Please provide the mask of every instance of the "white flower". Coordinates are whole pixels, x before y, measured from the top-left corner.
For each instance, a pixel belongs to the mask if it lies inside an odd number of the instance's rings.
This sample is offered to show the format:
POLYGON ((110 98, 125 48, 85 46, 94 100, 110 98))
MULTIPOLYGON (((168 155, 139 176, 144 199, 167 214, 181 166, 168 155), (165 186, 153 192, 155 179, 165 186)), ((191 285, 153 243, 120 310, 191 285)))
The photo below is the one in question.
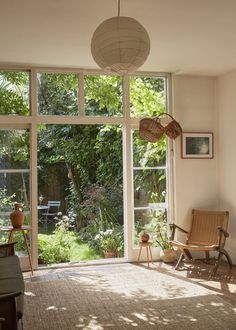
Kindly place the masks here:
POLYGON ((58 216, 62 216, 62 212, 58 212, 57 214, 58 216))
POLYGON ((105 233, 103 234, 106 236, 110 235, 114 232, 113 231, 112 229, 107 229, 105 233))
POLYGON ((97 234, 94 239, 97 240, 99 240, 101 236, 100 234, 97 234))

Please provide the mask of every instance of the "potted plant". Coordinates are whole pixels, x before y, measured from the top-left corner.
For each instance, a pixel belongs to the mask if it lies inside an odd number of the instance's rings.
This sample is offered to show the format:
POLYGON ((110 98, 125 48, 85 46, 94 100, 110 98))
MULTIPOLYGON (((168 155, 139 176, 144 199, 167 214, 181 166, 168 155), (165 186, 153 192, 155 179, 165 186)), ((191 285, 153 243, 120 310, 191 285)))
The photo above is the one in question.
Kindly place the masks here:
POLYGON ((160 255, 160 259, 165 262, 168 263, 174 262, 176 258, 176 252, 173 248, 170 242, 170 229, 168 223, 165 221, 161 221, 163 222, 160 222, 159 230, 157 233, 157 237, 156 241, 157 245, 161 247, 160 255))
MULTIPOLYGON (((171 233, 170 228, 167 222, 167 214, 166 207, 161 207, 159 206, 154 208, 150 208, 151 220, 151 221, 148 225, 147 229, 149 233, 152 233, 152 239, 155 244, 161 247, 160 256, 161 260, 165 262, 174 262, 176 257, 176 252, 172 247, 171 242, 170 244, 171 233)), ((164 204, 160 206, 165 206, 165 204, 164 204)))
POLYGON ((106 258, 111 258, 116 257, 116 254, 119 243, 117 239, 116 235, 113 229, 108 229, 105 231, 100 231, 100 233, 99 234, 95 236, 95 240, 98 241, 101 250, 102 250, 105 257, 106 258))

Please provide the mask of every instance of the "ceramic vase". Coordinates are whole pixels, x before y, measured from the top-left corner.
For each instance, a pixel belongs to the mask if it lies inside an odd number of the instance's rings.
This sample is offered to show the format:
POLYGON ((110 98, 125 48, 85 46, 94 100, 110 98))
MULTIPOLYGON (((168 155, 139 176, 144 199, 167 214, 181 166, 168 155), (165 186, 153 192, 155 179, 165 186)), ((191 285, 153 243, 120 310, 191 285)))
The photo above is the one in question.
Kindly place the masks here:
POLYGON ((15 203, 15 209, 10 215, 10 219, 13 227, 15 228, 19 228, 23 225, 24 221, 24 216, 25 218, 23 211, 20 210, 21 206, 21 204, 19 203, 15 203))

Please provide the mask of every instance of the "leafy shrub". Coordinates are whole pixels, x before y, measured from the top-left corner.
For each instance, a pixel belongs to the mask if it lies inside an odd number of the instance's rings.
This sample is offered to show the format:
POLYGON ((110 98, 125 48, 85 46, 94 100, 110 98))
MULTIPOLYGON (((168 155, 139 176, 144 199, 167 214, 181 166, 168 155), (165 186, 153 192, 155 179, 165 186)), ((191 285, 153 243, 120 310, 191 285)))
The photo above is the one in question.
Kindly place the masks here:
POLYGON ((60 222, 56 227, 56 228, 52 235, 48 236, 43 235, 39 233, 39 241, 38 239, 39 247, 39 260, 42 262, 47 264, 52 263, 57 263, 66 262, 70 260, 70 247, 74 240, 68 231, 63 222, 60 222))

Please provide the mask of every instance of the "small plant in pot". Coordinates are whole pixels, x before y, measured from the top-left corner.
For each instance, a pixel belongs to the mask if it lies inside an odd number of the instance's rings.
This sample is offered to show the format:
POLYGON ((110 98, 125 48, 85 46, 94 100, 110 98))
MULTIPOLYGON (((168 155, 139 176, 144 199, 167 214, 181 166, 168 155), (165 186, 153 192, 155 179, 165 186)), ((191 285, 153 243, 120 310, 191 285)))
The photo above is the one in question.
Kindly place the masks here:
POLYGON ((96 242, 97 240, 101 250, 102 250, 105 257, 106 258, 111 258, 116 257, 117 250, 119 245, 116 235, 113 229, 108 229, 105 231, 100 231, 100 233, 95 236, 95 237, 96 242))
POLYGON ((176 257, 176 252, 173 248, 170 242, 170 232, 169 225, 165 222, 163 222, 159 228, 159 232, 157 233, 158 237, 156 240, 157 245, 161 247, 160 255, 160 259, 165 262, 167 263, 171 263, 175 261, 176 257))

